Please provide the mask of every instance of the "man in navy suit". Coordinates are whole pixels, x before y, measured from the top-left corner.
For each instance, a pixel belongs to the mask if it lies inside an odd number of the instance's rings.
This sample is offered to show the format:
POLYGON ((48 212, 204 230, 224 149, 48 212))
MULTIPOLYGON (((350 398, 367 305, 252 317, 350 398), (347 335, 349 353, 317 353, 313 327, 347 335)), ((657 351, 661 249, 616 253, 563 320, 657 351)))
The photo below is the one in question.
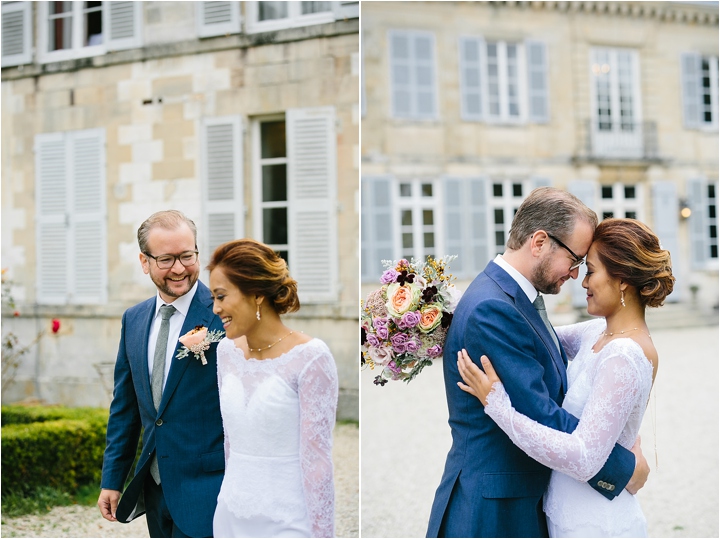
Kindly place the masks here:
POLYGON ((181 347, 177 339, 197 326, 207 327, 209 331, 222 329, 221 321, 212 312, 213 300, 207 287, 198 281, 200 269, 194 223, 180 212, 172 210, 154 213, 138 229, 139 257, 144 272, 149 275, 157 289, 157 295, 129 309, 123 314, 121 336, 114 377, 114 396, 111 404, 98 505, 104 518, 111 521, 128 522, 145 513, 151 537, 211 537, 213 516, 224 473, 224 438, 219 403, 216 362, 216 343, 205 352, 207 364, 203 365, 192 353, 182 359, 174 358, 181 347), (121 493, 135 457, 141 428, 143 432, 142 450, 133 479, 121 497, 121 493))
MULTIPOLYGON (((427 537, 548 537, 548 531, 542 505, 542 498, 552 471, 524 454, 486 414, 480 400, 458 388, 457 352, 464 347, 477 363, 482 355, 490 357, 517 411, 545 425, 570 434, 579 421, 561 407, 567 387, 566 369, 567 358, 552 327, 542 319, 540 294, 557 294, 565 280, 578 278, 579 268, 590 246, 598 217, 570 193, 551 188, 540 188, 533 191, 518 209, 512 224, 505 253, 497 256, 473 282, 463 296, 455 312, 445 347, 443 366, 453 444, 447 457, 444 473, 434 499, 427 533, 427 537)), ((611 500, 625 488, 634 493, 646 482, 649 468, 639 448, 629 451, 616 444, 604 467, 589 483, 600 494, 611 500)))

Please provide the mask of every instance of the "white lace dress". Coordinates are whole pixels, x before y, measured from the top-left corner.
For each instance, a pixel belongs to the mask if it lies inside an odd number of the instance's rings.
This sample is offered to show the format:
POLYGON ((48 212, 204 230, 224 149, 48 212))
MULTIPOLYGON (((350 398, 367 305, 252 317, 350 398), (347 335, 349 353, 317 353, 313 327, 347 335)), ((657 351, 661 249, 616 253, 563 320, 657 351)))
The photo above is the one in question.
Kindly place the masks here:
POLYGON ((625 490, 611 502, 585 483, 601 469, 616 442, 628 449, 632 447, 639 431, 651 388, 653 367, 640 346, 630 338, 613 339, 597 354, 592 351, 592 347, 606 327, 604 318, 555 329, 569 358, 573 358, 567 370, 569 388, 562 407, 580 419, 578 426, 572 434, 557 431, 538 423, 515 411, 501 383, 494 384, 494 391, 490 393, 485 410, 518 447, 534 459, 554 470, 544 498, 544 506, 550 537, 647 537, 647 523, 637 499, 625 490))
POLYGON ((332 431, 334 427, 338 393, 336 365, 326 344, 317 338, 299 345, 279 357, 265 360, 247 359, 233 341, 225 338, 218 345, 218 380, 220 391, 220 403, 224 427, 226 468, 213 523, 214 537, 332 537, 334 533, 334 498, 332 450, 332 431))

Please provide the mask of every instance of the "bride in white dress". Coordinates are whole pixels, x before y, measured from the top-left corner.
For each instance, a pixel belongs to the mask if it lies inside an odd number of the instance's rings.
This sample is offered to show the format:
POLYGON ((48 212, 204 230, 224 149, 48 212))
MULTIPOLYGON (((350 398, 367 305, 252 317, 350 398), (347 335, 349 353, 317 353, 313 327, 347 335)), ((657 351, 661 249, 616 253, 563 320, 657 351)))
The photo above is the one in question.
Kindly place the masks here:
POLYGON ((628 219, 607 219, 598 226, 587 257, 587 273, 582 284, 587 291, 588 313, 603 318, 555 329, 570 362, 567 372, 569 388, 562 406, 581 420, 571 435, 542 425, 516 411, 487 357, 481 359, 486 375, 470 359, 464 350, 459 355, 458 365, 465 384, 457 383, 462 389, 477 396, 485 406, 485 411, 511 439, 515 444, 534 459, 554 470, 543 500, 550 537, 647 537, 647 523, 637 499, 626 490, 611 501, 596 493, 587 482, 600 470, 616 443, 628 449, 632 448, 638 434, 658 364, 658 357, 645 321, 645 308, 660 306, 673 287, 669 252, 661 249, 657 237, 643 223, 628 219))
POLYGON ((337 374, 334 360, 325 342, 290 329, 283 324, 279 315, 299 308, 295 281, 288 274, 285 261, 264 244, 246 239, 227 243, 217 248, 210 264, 210 287, 214 300, 214 312, 221 318, 226 335, 217 348, 220 404, 224 427, 226 468, 213 523, 214 537, 334 537, 334 501, 332 443, 338 392, 337 374))

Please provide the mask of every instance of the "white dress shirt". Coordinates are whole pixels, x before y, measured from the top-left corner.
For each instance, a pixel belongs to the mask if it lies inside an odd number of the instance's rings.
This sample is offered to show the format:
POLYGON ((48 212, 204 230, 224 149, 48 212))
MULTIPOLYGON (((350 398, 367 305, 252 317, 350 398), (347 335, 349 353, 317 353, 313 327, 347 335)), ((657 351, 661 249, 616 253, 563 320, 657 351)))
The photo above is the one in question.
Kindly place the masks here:
POLYGON ((522 275, 519 271, 510 265, 501 255, 497 255, 494 262, 509 274, 509 276, 515 280, 527 296, 530 302, 533 303, 539 294, 535 288, 526 277, 522 275))
POLYGON ((170 326, 169 325, 168 343, 165 361, 165 367, 163 381, 163 391, 165 386, 170 368, 174 359, 175 352, 180 333, 191 304, 193 298, 197 290, 198 282, 196 282, 189 292, 169 304, 164 301, 158 293, 156 299, 155 315, 150 330, 148 344, 148 369, 149 375, 152 379, 152 374, 155 350, 162 319, 159 315, 160 309, 163 305, 172 305, 176 310, 169 320, 170 326))

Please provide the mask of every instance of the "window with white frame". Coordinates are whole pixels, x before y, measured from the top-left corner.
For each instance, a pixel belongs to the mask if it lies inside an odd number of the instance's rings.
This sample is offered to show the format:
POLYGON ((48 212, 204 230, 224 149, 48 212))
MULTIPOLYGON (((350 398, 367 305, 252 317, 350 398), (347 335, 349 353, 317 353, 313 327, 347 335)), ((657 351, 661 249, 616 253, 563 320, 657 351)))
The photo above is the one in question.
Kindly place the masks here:
POLYGON ((438 220, 439 214, 437 210, 438 203, 437 188, 433 180, 401 180, 396 185, 396 216, 399 233, 400 257, 408 259, 425 260, 428 256, 439 257, 438 242, 440 235, 438 231, 438 220))
POLYGON ((692 212, 688 220, 690 237, 691 262, 694 269, 717 269, 718 263, 718 221, 717 217, 718 203, 718 180, 708 180, 704 178, 696 178, 687 181, 687 196, 692 212))
POLYGON ((391 93, 391 108, 392 116, 396 118, 419 119, 435 119, 438 115, 436 80, 435 39, 432 33, 416 31, 400 31, 394 30, 389 32, 390 75, 391 93))
POLYGON ((301 301, 316 303, 332 302, 337 299, 339 276, 337 217, 337 146, 334 106, 299 109, 290 109, 283 115, 258 118, 253 121, 253 209, 253 221, 254 235, 279 253, 287 262, 291 274, 298 282, 298 291, 301 301))
POLYGON ((493 251, 493 255, 502 254, 505 250, 513 218, 520 205, 532 189, 527 181, 507 179, 505 180, 492 180, 490 184, 490 196, 489 201, 491 224, 490 231, 492 235, 491 247, 493 251))
POLYGON ((642 211, 643 206, 642 191, 640 185, 630 184, 617 183, 610 185, 600 185, 600 197, 598 207, 601 221, 607 218, 629 218, 643 220, 642 211))
POLYGON ((107 300, 107 258, 106 163, 105 132, 102 128, 88 130, 35 135, 36 156, 36 208, 37 302, 41 304, 104 304, 107 300))
POLYGON ((331 22, 336 19, 336 2, 324 1, 317 2, 309 1, 252 1, 246 2, 247 26, 247 32, 253 33, 279 30, 285 28, 313 25, 331 22))
POLYGON ((461 107, 462 119, 469 121, 482 121, 504 123, 518 123, 530 121, 540 123, 549 121, 548 106, 547 57, 545 44, 537 41, 514 42, 506 41, 488 41, 478 36, 463 36, 459 40, 460 66, 461 107))
POLYGON ((616 48, 593 48, 590 52, 590 66, 592 107, 591 116, 592 120, 591 135, 593 154, 605 157, 638 158, 643 155, 643 140, 638 55, 636 50, 616 48))
POLYGON ((141 40, 142 2, 38 2, 38 60, 43 63, 99 55, 111 50, 125 49, 140 46, 141 40))
POLYGON ((691 53, 685 53, 681 59, 684 121, 685 126, 689 128, 701 128, 717 130, 718 122, 718 56, 707 56, 691 53))

